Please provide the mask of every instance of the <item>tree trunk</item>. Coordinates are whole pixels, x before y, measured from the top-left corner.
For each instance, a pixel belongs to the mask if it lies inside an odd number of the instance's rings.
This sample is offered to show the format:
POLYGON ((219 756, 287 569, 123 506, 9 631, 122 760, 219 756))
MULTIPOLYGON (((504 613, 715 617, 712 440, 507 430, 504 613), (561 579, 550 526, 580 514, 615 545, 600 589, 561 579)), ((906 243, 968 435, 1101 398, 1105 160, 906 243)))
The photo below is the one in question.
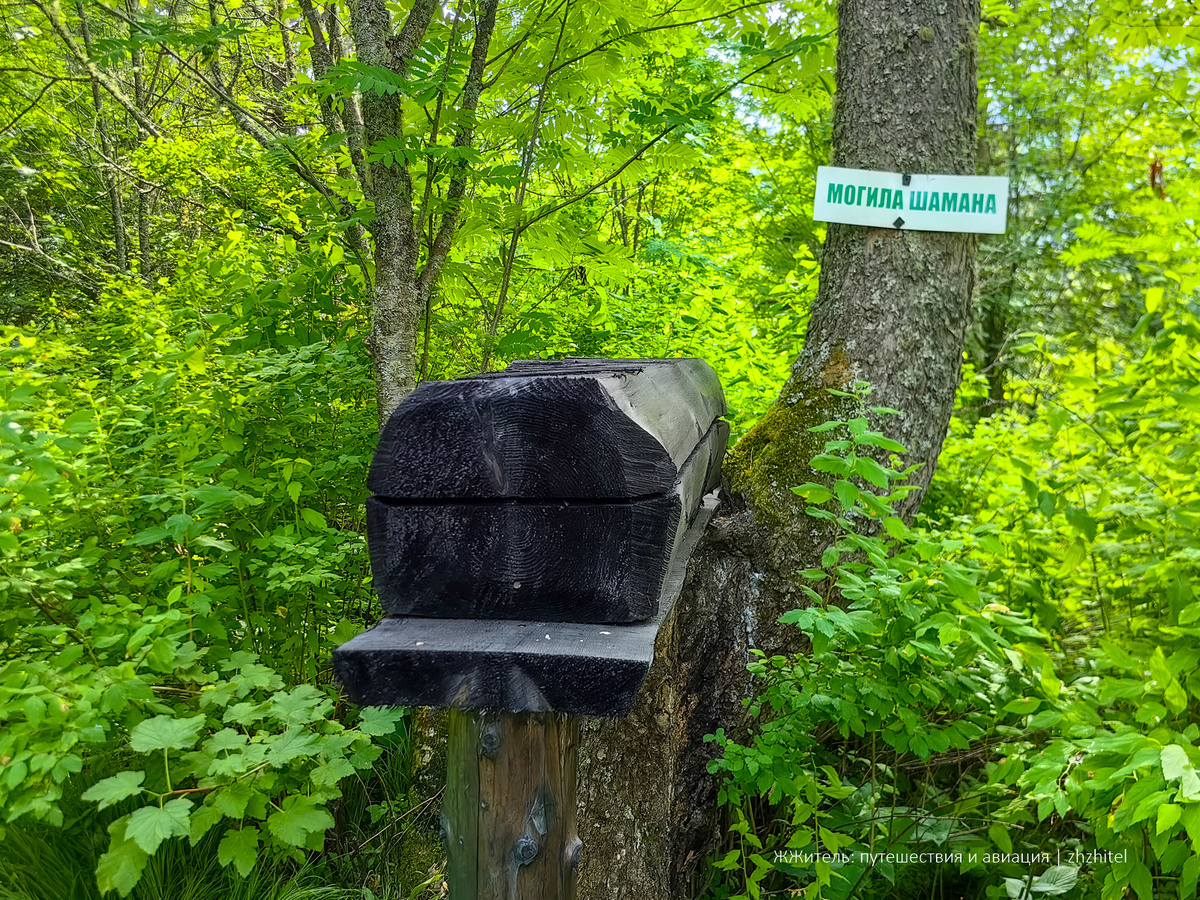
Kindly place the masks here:
MULTIPOLYGON (((819 291, 812 309, 805 346, 777 402, 727 458, 723 503, 693 558, 683 594, 657 642, 655 664, 633 711, 627 719, 586 723, 580 753, 580 831, 584 846, 580 898, 690 897, 692 876, 716 837, 715 783, 705 769, 716 748, 702 739, 719 728, 735 734, 745 727, 742 699, 754 689, 746 668, 751 647, 773 653, 799 650, 798 631, 776 624, 780 613, 804 604, 794 584, 796 571, 816 561, 827 538, 789 489, 814 477, 808 463, 824 442, 806 429, 847 411, 844 402, 826 392, 866 381, 873 385, 872 403, 902 412, 875 424, 908 447, 907 462, 920 464, 905 511, 911 517, 928 487, 948 424, 958 380, 974 276, 975 236, 831 225, 826 240, 819 291)), ((907 0, 841 0, 839 22, 833 165, 901 172, 966 174, 974 172, 978 0, 937 4, 907 0)))
MULTIPOLYGON (((139 275, 148 284, 152 283, 152 268, 149 201, 149 194, 152 189, 149 183, 139 179, 135 186, 137 197, 137 216, 139 275)), ((148 115, 149 111, 147 102, 143 69, 143 56, 140 46, 136 40, 138 34, 132 21, 128 27, 135 104, 142 113, 148 115)), ((146 138, 141 122, 135 122, 136 134, 136 144, 139 149, 146 138)), ((133 20, 135 11, 131 0, 126 1, 126 11, 133 20)))
MULTIPOLYGON (((100 138, 103 158, 100 168, 109 202, 113 225, 115 260, 118 270, 123 273, 128 271, 128 257, 122 200, 115 168, 116 156, 105 118, 103 96, 100 84, 94 75, 91 79, 91 86, 97 131, 100 138)), ((89 58, 93 56, 93 43, 83 0, 77 0, 77 10, 80 21, 81 36, 89 58)))

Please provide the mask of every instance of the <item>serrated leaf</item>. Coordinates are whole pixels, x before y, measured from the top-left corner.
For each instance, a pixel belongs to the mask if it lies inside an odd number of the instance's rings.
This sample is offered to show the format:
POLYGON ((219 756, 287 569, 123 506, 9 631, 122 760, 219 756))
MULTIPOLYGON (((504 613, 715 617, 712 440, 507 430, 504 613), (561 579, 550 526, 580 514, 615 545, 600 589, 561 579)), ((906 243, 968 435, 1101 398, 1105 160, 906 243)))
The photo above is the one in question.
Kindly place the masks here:
POLYGON ((189 844, 194 847, 209 830, 226 816, 214 805, 205 804, 200 806, 191 813, 189 825, 189 844))
POLYGON ((249 826, 236 830, 228 831, 222 839, 218 848, 218 860, 223 867, 233 864, 243 878, 247 877, 257 863, 260 834, 258 827, 249 826))
POLYGON ((281 809, 271 815, 267 822, 270 832, 281 842, 291 846, 304 847, 310 834, 324 831, 334 825, 334 820, 327 810, 311 797, 292 794, 285 799, 281 809))
POLYGON ((361 710, 361 719, 358 725, 358 730, 373 736, 380 736, 393 733, 399 723, 404 717, 406 713, 402 709, 383 707, 366 707, 361 710))
POLYGON ((1184 863, 1181 871, 1180 882, 1180 898, 1187 898, 1195 895, 1198 878, 1200 878, 1200 856, 1192 855, 1184 863))
POLYGON ((316 751, 318 743, 317 736, 299 727, 290 727, 281 735, 272 737, 267 744, 267 759, 273 766, 280 767, 297 758, 308 755, 313 755, 316 751))
POLYGON ((323 718, 333 706, 319 689, 312 685, 302 684, 289 691, 275 694, 272 698, 269 713, 271 717, 285 726, 305 725, 323 718))
POLYGON ((106 893, 116 890, 121 897, 128 897, 139 880, 150 856, 125 832, 129 817, 122 817, 111 823, 108 828, 110 842, 107 851, 99 858, 96 868, 97 885, 101 893, 106 893))
POLYGON ((886 489, 889 484, 889 473, 876 461, 867 457, 860 457, 855 460, 855 471, 860 477, 877 488, 886 489))
POLYGON ((145 777, 145 771, 123 771, 118 774, 102 780, 93 785, 82 795, 82 799, 98 803, 98 809, 103 810, 142 791, 141 785, 145 777))
POLYGON ((176 836, 186 836, 189 832, 189 818, 192 802, 184 798, 177 798, 168 802, 161 807, 155 806, 142 807, 130 815, 126 828, 126 835, 131 838, 148 854, 153 854, 164 840, 176 836))
POLYGON ((341 780, 355 773, 355 768, 346 757, 339 757, 313 769, 310 775, 311 782, 322 787, 331 787, 335 785, 341 780))
POLYGON ((252 785, 247 781, 235 781, 220 788, 213 793, 212 806, 230 818, 239 819, 244 816, 248 804, 255 791, 252 785))
POLYGON ((156 750, 171 749, 180 750, 189 749, 194 745, 205 722, 205 716, 202 714, 184 719, 166 715, 161 715, 143 721, 134 727, 130 736, 130 748, 139 753, 148 753, 156 750))
POLYGON ((1173 829, 1180 819, 1182 811, 1180 806, 1168 803, 1159 807, 1157 811, 1156 834, 1161 834, 1166 831, 1173 829))

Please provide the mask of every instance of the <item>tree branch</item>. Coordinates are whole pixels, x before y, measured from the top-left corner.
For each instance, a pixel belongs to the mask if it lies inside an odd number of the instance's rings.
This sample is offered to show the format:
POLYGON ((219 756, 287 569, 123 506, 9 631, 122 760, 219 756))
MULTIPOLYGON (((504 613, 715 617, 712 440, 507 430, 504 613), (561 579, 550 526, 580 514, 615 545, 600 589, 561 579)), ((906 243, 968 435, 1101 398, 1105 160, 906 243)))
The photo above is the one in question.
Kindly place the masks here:
MULTIPOLYGON (((483 89, 483 76, 487 61, 487 53, 495 25, 498 0, 483 0, 476 22, 474 43, 471 62, 464 88, 460 111, 463 115, 453 143, 454 147, 464 149, 471 146, 474 136, 478 103, 483 89)), ((436 281, 448 255, 454 233, 456 229, 467 182, 468 165, 465 159, 455 164, 455 170, 447 190, 447 206, 444 212, 427 261, 417 280, 425 287, 431 287, 436 281)))

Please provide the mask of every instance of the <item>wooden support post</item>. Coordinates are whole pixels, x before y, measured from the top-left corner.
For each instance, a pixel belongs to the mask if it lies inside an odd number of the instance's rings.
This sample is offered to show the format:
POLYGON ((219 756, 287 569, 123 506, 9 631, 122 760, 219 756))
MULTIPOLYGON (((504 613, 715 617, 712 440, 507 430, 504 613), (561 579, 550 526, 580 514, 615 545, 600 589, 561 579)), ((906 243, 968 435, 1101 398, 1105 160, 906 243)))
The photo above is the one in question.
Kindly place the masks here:
POLYGON ((486 713, 452 710, 449 717, 448 780, 443 816, 443 836, 447 847, 450 900, 573 900, 582 850, 576 827, 576 764, 579 729, 577 717, 551 713, 486 713))

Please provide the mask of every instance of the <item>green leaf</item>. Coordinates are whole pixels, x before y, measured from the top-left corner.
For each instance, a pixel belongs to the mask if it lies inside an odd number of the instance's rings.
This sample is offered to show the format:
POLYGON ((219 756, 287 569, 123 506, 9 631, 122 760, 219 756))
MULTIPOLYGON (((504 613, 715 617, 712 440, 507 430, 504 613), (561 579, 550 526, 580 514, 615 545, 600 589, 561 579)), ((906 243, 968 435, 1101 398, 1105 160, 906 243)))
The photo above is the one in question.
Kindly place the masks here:
POLYGON ((101 893, 106 893, 116 890, 121 897, 127 897, 137 884, 150 856, 127 833, 128 816, 116 820, 108 826, 110 841, 108 849, 98 860, 96 870, 97 885, 101 893))
POLYGON ((867 457, 860 457, 855 460, 855 472, 867 482, 880 489, 886 489, 889 484, 889 473, 876 461, 867 457))
POLYGON ((1179 892, 1181 900, 1195 896, 1196 892, 1197 881, 1200 876, 1200 856, 1192 855, 1184 862, 1181 872, 1179 892))
POLYGON ((1062 564, 1056 573, 1057 578, 1064 578, 1076 569, 1086 557, 1087 553, 1086 547, 1082 540, 1075 540, 1068 548, 1062 564))
POLYGON ((332 706, 319 689, 312 685, 302 684, 289 691, 275 694, 271 701, 270 716, 286 726, 305 725, 324 718, 332 706))
POLYGON ((103 810, 142 791, 141 785, 145 777, 145 771, 123 771, 118 774, 102 780, 93 785, 82 795, 82 799, 98 803, 98 809, 103 810))
POLYGON ((70 415, 64 419, 62 425, 64 430, 71 433, 77 434, 90 432, 96 429, 97 424, 91 412, 85 410, 81 410, 70 415))
POLYGON ((1082 509, 1072 506, 1065 509, 1065 517, 1068 524, 1080 530, 1088 541, 1094 541, 1097 533, 1097 522, 1082 509))
POLYGON ((1052 664, 1047 660, 1042 667, 1040 678, 1040 685, 1045 692, 1048 698, 1053 699, 1057 698, 1062 688, 1061 681, 1055 676, 1052 664))
POLYGON ((834 492, 842 506, 847 509, 851 509, 859 498, 860 493, 857 487, 850 482, 843 479, 838 479, 834 484, 834 492))
POLYGON ((363 631, 361 624, 353 620, 347 618, 343 618, 338 622, 331 635, 331 640, 334 645, 338 646, 352 639, 363 631))
POLYGON ((1020 699, 1014 699, 1004 706, 1004 711, 1020 715, 1028 714, 1036 710, 1040 705, 1042 701, 1035 698, 1024 698, 1020 699))
POLYGON ((149 806, 137 810, 129 817, 126 832, 146 853, 153 854, 164 840, 176 836, 186 836, 189 832, 189 816, 193 803, 185 798, 177 798, 168 802, 161 807, 149 806))
POLYGON ((383 707, 366 707, 361 710, 361 718, 357 728, 367 734, 374 736, 381 736, 393 733, 400 722, 406 714, 405 710, 399 708, 383 707))
MULTIPOLYGON (((1184 748, 1174 743, 1162 748, 1160 756, 1164 779, 1180 781, 1180 796, 1186 800, 1200 799, 1200 776, 1193 766, 1184 748)), ((1194 807, 1189 806, 1184 817, 1186 821, 1191 821, 1192 817, 1191 811, 1194 807)))
POLYGON ((280 810, 270 816, 267 823, 271 833, 283 844, 304 848, 310 834, 324 831, 334 825, 334 820, 327 810, 311 797, 293 794, 285 799, 280 810))
POLYGON ((1122 648, 1114 642, 1101 638, 1098 643, 1113 666, 1129 671, 1136 671, 1141 669, 1140 665, 1122 648))
POLYGON ((1032 891, 1049 895, 1057 895, 1065 893, 1070 890, 1077 884, 1079 868, 1060 865, 1048 867, 1030 886, 1032 891))
POLYGON ((1180 819, 1182 811, 1180 806, 1173 804, 1164 804, 1157 809, 1157 821, 1156 834, 1161 834, 1166 831, 1173 829, 1180 819))
POLYGON ((832 498, 833 495, 831 491, 822 486, 810 483, 799 486, 792 487, 791 491, 804 499, 808 502, 815 505, 820 505, 825 503, 832 498))
POLYGON ((1183 712, 1188 707, 1187 695, 1177 681, 1172 679, 1164 692, 1164 699, 1168 708, 1177 715, 1183 712))
POLYGON ((1137 862, 1133 867, 1130 878, 1130 883, 1141 900, 1153 900, 1153 877, 1148 867, 1144 863, 1137 862))
POLYGON ((318 511, 309 507, 306 507, 300 510, 300 517, 304 523, 316 529, 325 529, 327 526, 327 522, 324 516, 318 511))
POLYGON ((131 749, 139 753, 148 753, 156 750, 169 749, 180 750, 189 749, 194 745, 205 722, 205 716, 201 714, 187 719, 181 719, 166 715, 161 715, 142 721, 132 729, 130 740, 131 749))
POLYGON ((318 739, 316 735, 299 727, 289 727, 283 734, 272 737, 267 742, 267 759, 274 767, 281 767, 298 757, 314 755, 317 751, 318 739))
POLYGON ((1169 780, 1175 780, 1180 778, 1185 770, 1191 767, 1190 760, 1184 748, 1176 744, 1171 744, 1163 747, 1160 753, 1160 759, 1164 777, 1169 780))
POLYGON ((239 819, 245 815, 248 804, 256 792, 252 784, 247 780, 235 781, 220 788, 213 793, 212 805, 227 817, 239 819))
POLYGON ((1012 851, 1012 842, 1007 830, 1002 823, 995 823, 988 828, 987 832, 988 836, 1001 851, 1008 853, 1012 851))
POLYGON ((195 809, 190 816, 189 831, 188 837, 190 845, 194 847, 208 831, 226 816, 214 805, 204 804, 195 809))
POLYGON ((218 860, 223 867, 234 864, 239 874, 245 879, 253 869, 258 859, 258 848, 260 833, 258 827, 249 826, 236 830, 230 830, 223 837, 218 848, 218 860))

